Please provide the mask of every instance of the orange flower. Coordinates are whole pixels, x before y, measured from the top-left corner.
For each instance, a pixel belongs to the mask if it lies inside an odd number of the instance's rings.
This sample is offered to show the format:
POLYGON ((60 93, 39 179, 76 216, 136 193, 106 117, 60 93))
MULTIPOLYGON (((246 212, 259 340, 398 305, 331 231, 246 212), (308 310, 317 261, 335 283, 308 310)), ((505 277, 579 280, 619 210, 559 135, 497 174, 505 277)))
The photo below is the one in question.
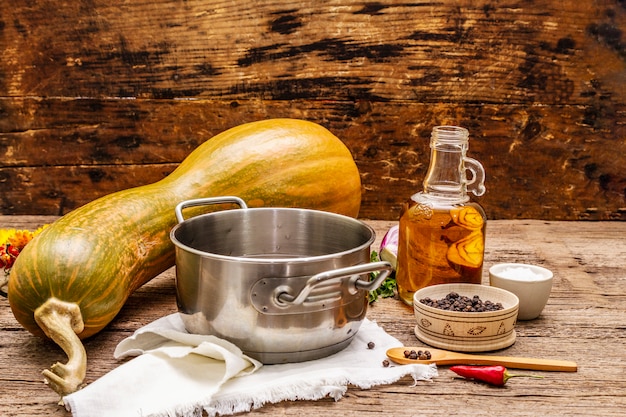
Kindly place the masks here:
POLYGON ((13 229, 0 229, 0 268, 3 269, 7 276, 15 260, 19 254, 29 242, 43 230, 48 225, 45 225, 34 231, 13 229))

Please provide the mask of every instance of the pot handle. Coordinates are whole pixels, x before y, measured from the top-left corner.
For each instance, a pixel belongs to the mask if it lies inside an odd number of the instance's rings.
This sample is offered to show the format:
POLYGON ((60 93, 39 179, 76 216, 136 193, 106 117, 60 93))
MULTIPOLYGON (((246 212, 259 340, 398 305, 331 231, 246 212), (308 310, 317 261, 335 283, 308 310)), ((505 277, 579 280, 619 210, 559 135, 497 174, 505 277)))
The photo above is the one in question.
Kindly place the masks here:
POLYGON ((247 205, 244 200, 238 197, 234 196, 223 196, 221 197, 201 198, 197 199, 187 200, 180 203, 175 207, 175 211, 176 217, 179 223, 181 223, 185 220, 183 215, 182 210, 189 207, 208 205, 212 204, 216 204, 231 203, 239 205, 243 209, 248 209, 247 205))
POLYGON ((360 290, 372 291, 378 288, 393 270, 392 265, 388 262, 383 261, 379 262, 373 262, 332 270, 316 274, 309 278, 306 284, 299 293, 295 296, 289 293, 290 288, 282 286, 275 289, 275 297, 277 304, 284 306, 300 305, 304 302, 315 287, 320 284, 330 281, 350 277, 350 283, 349 292, 354 293, 360 290), (360 279, 359 275, 371 273, 373 272, 380 272, 376 278, 372 281, 367 281, 360 279))

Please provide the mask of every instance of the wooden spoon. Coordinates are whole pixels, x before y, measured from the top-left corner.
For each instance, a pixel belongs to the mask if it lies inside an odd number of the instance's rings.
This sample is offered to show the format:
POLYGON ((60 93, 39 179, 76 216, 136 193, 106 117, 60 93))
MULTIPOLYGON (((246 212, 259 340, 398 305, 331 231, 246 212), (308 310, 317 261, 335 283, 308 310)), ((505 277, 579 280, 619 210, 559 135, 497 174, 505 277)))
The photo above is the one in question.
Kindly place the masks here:
POLYGON ((577 364, 571 361, 518 357, 496 356, 489 355, 467 354, 430 348, 402 347, 387 349, 387 356, 393 361, 400 364, 427 364, 434 363, 438 365, 501 365, 510 368, 546 371, 556 371, 577 372, 577 364), (423 351, 428 350, 431 354, 431 359, 427 360, 418 360, 406 358, 404 354, 405 350, 423 351))

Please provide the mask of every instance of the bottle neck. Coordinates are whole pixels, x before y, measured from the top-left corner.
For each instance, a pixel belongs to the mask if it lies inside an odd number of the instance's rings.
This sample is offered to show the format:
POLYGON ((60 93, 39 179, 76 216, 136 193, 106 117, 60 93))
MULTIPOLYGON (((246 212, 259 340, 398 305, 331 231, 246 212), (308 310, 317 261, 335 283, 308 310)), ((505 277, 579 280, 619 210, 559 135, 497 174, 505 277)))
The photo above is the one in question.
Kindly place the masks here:
POLYGON ((423 183, 424 189, 421 198, 443 200, 449 204, 469 202, 466 184, 467 184, 466 171, 464 163, 467 149, 469 135, 467 130, 459 127, 449 126, 434 127, 431 137, 431 151, 429 168, 423 183))

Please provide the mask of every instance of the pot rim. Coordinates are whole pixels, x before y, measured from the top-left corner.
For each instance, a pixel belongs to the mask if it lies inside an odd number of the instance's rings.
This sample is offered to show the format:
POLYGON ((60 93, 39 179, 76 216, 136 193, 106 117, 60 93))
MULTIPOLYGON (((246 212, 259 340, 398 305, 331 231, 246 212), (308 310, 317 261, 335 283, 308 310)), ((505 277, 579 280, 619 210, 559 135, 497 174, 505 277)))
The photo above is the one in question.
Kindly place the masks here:
POLYGON ((299 208, 279 207, 257 207, 255 208, 243 208, 207 213, 196 216, 183 221, 175 225, 170 232, 170 239, 174 245, 181 249, 193 254, 223 261, 242 263, 269 264, 282 264, 287 262, 291 264, 309 263, 342 257, 351 253, 355 253, 370 247, 375 242, 376 236, 374 229, 370 226, 362 221, 345 215, 319 210, 299 208), (274 257, 270 258, 245 256, 235 256, 225 255, 199 250, 185 244, 176 238, 176 231, 189 222, 211 216, 226 215, 221 213, 239 212, 237 211, 254 212, 267 211, 290 212, 307 212, 328 217, 334 217, 343 221, 347 221, 362 227, 370 233, 369 239, 361 244, 352 248, 343 251, 320 255, 297 257, 274 257))

